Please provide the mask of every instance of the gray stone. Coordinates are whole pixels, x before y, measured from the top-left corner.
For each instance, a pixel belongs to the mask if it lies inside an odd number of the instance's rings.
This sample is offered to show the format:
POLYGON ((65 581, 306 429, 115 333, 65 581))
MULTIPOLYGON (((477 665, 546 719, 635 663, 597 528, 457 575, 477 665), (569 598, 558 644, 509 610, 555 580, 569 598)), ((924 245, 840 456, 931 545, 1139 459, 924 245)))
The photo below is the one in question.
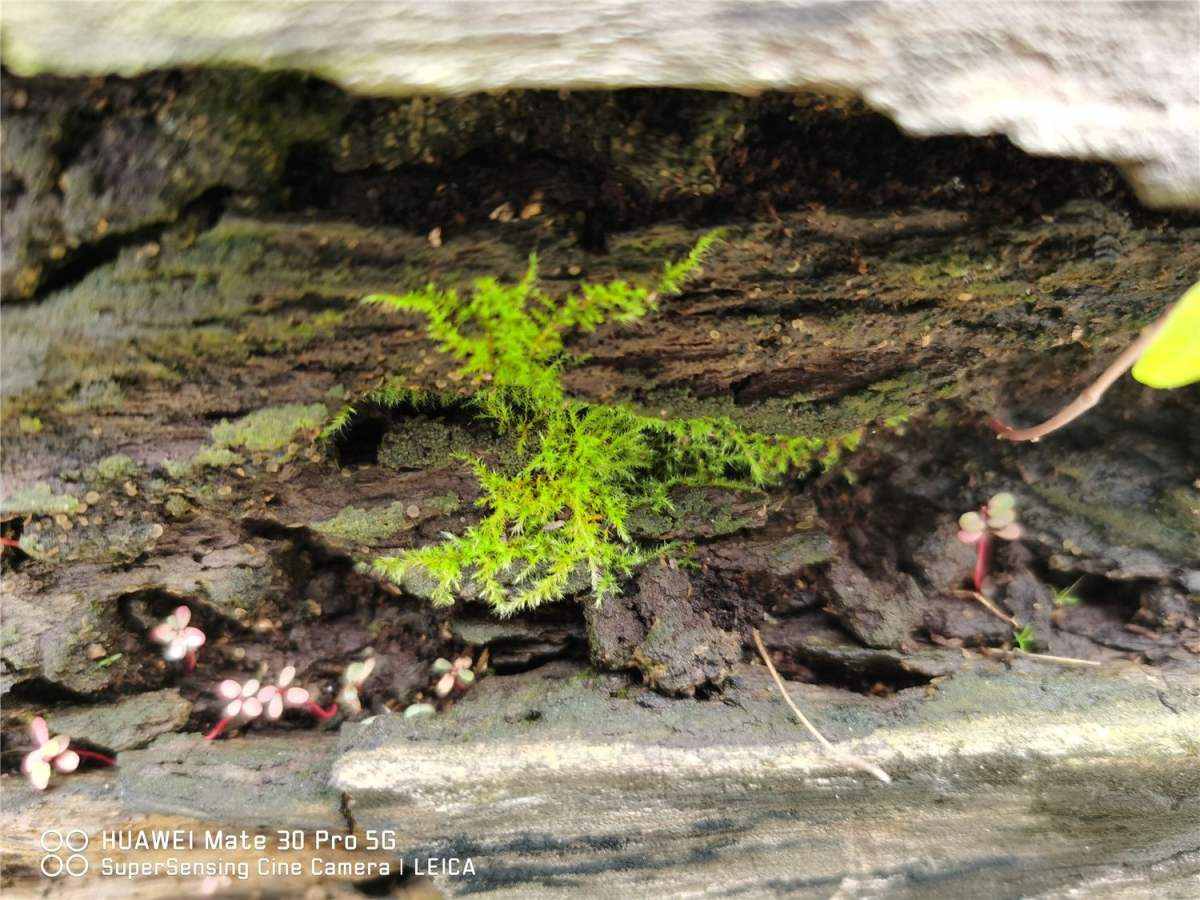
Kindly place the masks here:
POLYGON ((638 576, 637 590, 629 595, 611 598, 601 605, 587 604, 584 609, 592 658, 597 665, 614 669, 637 668, 648 685, 667 694, 690 696, 699 688, 723 684, 740 655, 740 646, 736 637, 716 627, 706 613, 693 608, 691 601, 693 589, 687 574, 660 563, 648 568, 638 576))
POLYGON ((489 615, 484 607, 463 605, 463 609, 455 611, 449 624, 454 635, 466 644, 488 649, 491 668, 510 671, 529 668, 550 659, 563 656, 573 647, 582 647, 586 640, 581 616, 571 603, 546 605, 539 610, 504 619, 489 615))
POLYGON ((345 822, 339 811, 339 797, 328 788, 327 777, 335 742, 318 734, 252 735, 211 742, 204 741, 199 735, 172 735, 159 738, 145 749, 121 755, 118 779, 124 803, 133 809, 177 814, 242 826, 268 824, 304 828, 344 828, 345 822))
POLYGON ((914 579, 906 573, 898 572, 890 573, 890 585, 880 586, 849 559, 839 558, 830 564, 827 574, 832 608, 845 627, 869 647, 884 648, 899 648, 906 644, 913 632, 923 622, 925 598, 914 579))
POLYGON ((620 679, 569 677, 570 670, 551 667, 509 679, 486 679, 447 715, 413 722, 386 716, 345 729, 331 784, 351 797, 355 821, 363 828, 395 828, 408 845, 446 854, 471 848, 483 880, 444 879, 438 885, 452 894, 486 889, 500 896, 564 896, 571 892, 676 895, 693 890, 828 897, 840 888, 853 897, 870 888, 889 896, 978 896, 1003 885, 1020 895, 1084 889, 1113 867, 1128 884, 1186 884, 1196 873, 1194 854, 1200 826, 1200 771, 1191 763, 1200 721, 1200 678, 1194 673, 1160 689, 1134 669, 1081 673, 1018 663, 1011 673, 989 663, 941 683, 878 700, 799 684, 790 688, 797 701, 831 739, 885 767, 895 782, 884 786, 826 756, 791 720, 760 667, 744 669, 721 703, 680 699, 655 709, 619 691, 620 679), (463 811, 488 809, 485 817, 464 816, 463 811))
POLYGON ((4 622, 0 637, 0 658, 3 662, 0 674, 0 692, 6 693, 16 684, 37 677, 70 692, 85 694, 103 690, 130 667, 125 655, 106 667, 99 665, 86 652, 89 644, 98 643, 111 649, 118 644, 117 636, 122 630, 114 609, 96 601, 84 591, 37 592, 20 573, 5 574, 4 622))
POLYGON ((143 747, 160 735, 176 731, 186 723, 193 705, 181 696, 178 690, 174 688, 138 694, 115 703, 56 709, 46 713, 45 717, 52 733, 63 733, 117 753, 143 747))
MULTIPOLYGON (((789 685, 792 696, 831 740, 885 767, 894 783, 885 786, 829 757, 795 725, 760 666, 740 666, 721 703, 688 699, 648 703, 618 675, 597 675, 560 661, 518 676, 485 678, 444 714, 414 721, 388 714, 344 727, 340 738, 314 733, 240 736, 207 744, 197 735, 168 736, 122 756, 119 768, 61 778, 40 795, 16 775, 3 775, 6 812, 0 831, 21 852, 46 827, 117 827, 148 814, 164 816, 170 828, 296 828, 387 832, 397 840, 392 859, 433 855, 471 857, 477 875, 435 879, 449 896, 484 892, 496 897, 551 897, 734 891, 747 895, 937 897, 993 895, 1189 896, 1200 870, 1200 770, 1193 764, 1200 730, 1200 675, 1195 666, 1161 682, 1133 666, 1069 671, 1021 659, 1007 666, 975 658, 953 678, 881 699, 802 684, 789 685)), ((178 893, 178 883, 144 880, 138 889, 178 893)), ((337 897, 350 883, 326 879, 321 889, 337 897)))
POLYGON ((1200 594, 1200 570, 1194 569, 1188 569, 1183 574, 1181 580, 1184 589, 1194 594, 1200 594))
POLYGON ((874 678, 886 681, 895 680, 903 683, 948 676, 964 668, 964 657, 960 650, 922 647, 906 652, 891 649, 864 647, 848 638, 843 632, 827 623, 799 617, 762 627, 763 641, 770 650, 778 649, 801 664, 815 664, 859 680, 874 678))

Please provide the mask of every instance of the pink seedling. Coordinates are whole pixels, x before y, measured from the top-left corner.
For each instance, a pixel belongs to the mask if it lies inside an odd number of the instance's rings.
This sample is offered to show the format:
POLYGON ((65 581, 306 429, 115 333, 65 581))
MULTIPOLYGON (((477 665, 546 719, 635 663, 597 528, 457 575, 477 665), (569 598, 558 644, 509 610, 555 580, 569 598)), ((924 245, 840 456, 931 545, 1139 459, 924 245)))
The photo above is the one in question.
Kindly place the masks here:
POLYGON ((303 708, 323 722, 336 714, 338 708, 336 702, 327 710, 323 709, 312 700, 309 691, 292 685, 296 672, 295 667, 289 665, 282 670, 276 684, 262 687, 257 695, 257 699, 263 703, 266 715, 271 719, 279 719, 286 708, 303 708))
POLYGON ((265 714, 270 719, 279 719, 286 708, 302 708, 323 722, 335 715, 338 709, 336 702, 327 711, 315 703, 306 689, 292 686, 295 674, 294 666, 288 666, 283 669, 277 682, 273 684, 262 685, 258 679, 251 679, 242 684, 229 678, 219 684, 216 693, 228 702, 224 708, 222 717, 205 736, 205 740, 215 740, 235 719, 247 723, 265 714))
POLYGON ((197 627, 189 626, 192 611, 186 606, 181 605, 157 626, 150 631, 150 639, 164 645, 163 656, 169 662, 184 660, 186 671, 191 672, 196 666, 196 651, 207 641, 204 632, 197 627))
POLYGON ((435 693, 440 698, 447 697, 456 687, 460 690, 465 690, 475 681, 475 673, 471 668, 473 661, 470 656, 462 656, 451 662, 443 658, 437 659, 433 665, 433 673, 442 675, 435 687, 435 693))
POLYGON ((229 702, 224 708, 222 717, 205 736, 205 740, 215 740, 232 721, 239 719, 248 722, 263 714, 263 702, 259 699, 260 683, 257 679, 251 679, 242 684, 230 678, 221 682, 216 689, 217 695, 229 702))
POLYGON ((46 790, 53 772, 70 773, 77 769, 82 759, 89 759, 107 766, 115 766, 115 760, 105 755, 81 749, 70 749, 70 738, 64 734, 50 738, 48 725, 40 715, 32 720, 30 730, 36 746, 24 759, 21 767, 36 790, 46 790))
POLYGON ((1012 494, 1005 492, 994 495, 978 512, 971 511, 962 515, 959 520, 958 540, 967 544, 973 544, 977 547, 976 562, 973 574, 973 582, 976 592, 982 592, 990 562, 992 539, 1017 540, 1022 536, 1022 530, 1016 521, 1015 499, 1012 494))

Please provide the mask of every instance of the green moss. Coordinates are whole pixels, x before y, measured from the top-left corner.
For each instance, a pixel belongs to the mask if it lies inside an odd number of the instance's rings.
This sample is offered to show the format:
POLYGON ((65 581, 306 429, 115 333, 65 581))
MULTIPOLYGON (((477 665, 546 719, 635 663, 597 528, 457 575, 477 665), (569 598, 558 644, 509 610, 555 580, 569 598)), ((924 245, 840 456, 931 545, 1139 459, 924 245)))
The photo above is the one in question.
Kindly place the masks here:
POLYGON ((1107 503, 1089 501, 1085 487, 1073 491, 1061 486, 1034 483, 1031 489, 1053 506, 1098 528, 1112 540, 1134 547, 1146 547, 1172 557, 1193 558, 1200 553, 1200 537, 1186 497, 1196 495, 1183 488, 1161 495, 1146 509, 1128 507, 1120 508, 1107 503))
POLYGON ((253 452, 275 451, 285 448, 300 432, 319 429, 328 417, 328 410, 322 403, 308 404, 294 404, 264 408, 232 422, 223 420, 212 428, 212 439, 217 446, 226 448, 241 447, 253 452))
POLYGON ((398 469, 427 469, 447 465, 472 448, 471 433, 463 426, 422 416, 411 416, 400 422, 386 433, 379 447, 378 461, 381 465, 398 469))
POLYGON ((164 503, 164 507, 167 513, 174 518, 180 518, 188 514, 191 509, 191 504, 183 497, 177 494, 171 494, 164 503))
POLYGON ((283 320, 267 318, 251 322, 241 336, 241 340, 256 350, 272 353, 299 351, 318 338, 332 335, 345 317, 345 312, 338 310, 325 310, 300 321, 283 320))
POLYGON ((435 496, 427 499, 423 501, 425 506, 435 510, 442 515, 449 515, 459 509, 462 504, 461 498, 455 492, 448 492, 447 494, 435 496))
POLYGON ((351 506, 345 508, 332 518, 314 523, 313 529, 336 540, 357 545, 368 545, 387 538, 403 530, 411 529, 416 522, 406 515, 406 504, 398 501, 381 508, 367 509, 351 506))
POLYGON ((661 390, 647 394, 637 408, 648 415, 665 411, 671 417, 725 418, 748 430, 769 433, 802 433, 838 442, 868 422, 901 423, 920 409, 924 392, 932 385, 927 373, 915 370, 889 379, 879 381, 831 400, 818 401, 805 394, 766 398, 748 406, 739 406, 730 396, 698 397, 679 389, 661 390))
POLYGON ((209 468, 223 468, 244 463, 244 458, 225 447, 215 446, 206 446, 197 451, 192 458, 191 462, 194 467, 209 468))
POLYGON ((80 505, 78 499, 72 496, 63 494, 54 494, 49 484, 39 482, 31 486, 20 488, 0 502, 0 514, 35 515, 73 514, 80 505))
POLYGON ((735 501, 741 496, 765 499, 765 495, 750 494, 706 488, 690 487, 672 492, 670 508, 657 511, 641 504, 633 509, 630 522, 631 530, 636 534, 660 538, 683 531, 708 537, 727 535, 753 526, 757 519, 751 514, 738 515, 735 511, 735 501))
POLYGON ((401 379, 393 376, 386 378, 380 386, 368 392, 355 404, 346 404, 331 418, 320 434, 321 440, 329 440, 344 432, 361 408, 365 406, 375 406, 383 408, 407 407, 414 410, 433 409, 453 402, 453 398, 447 397, 422 389, 404 384, 401 379))
POLYGON ((139 471, 139 466, 132 458, 123 454, 113 454, 102 459, 96 464, 97 476, 103 481, 110 482, 123 480, 135 477, 139 471))
POLYGON ((21 416, 19 419, 19 428, 22 433, 31 434, 36 434, 41 432, 43 428, 43 424, 40 418, 35 416, 21 416))
MULTIPOLYGON (((440 543, 376 560, 375 570, 400 584, 415 573, 432 583, 431 599, 442 606, 453 602, 457 594, 469 588, 503 616, 561 597, 578 584, 589 585, 598 601, 617 592, 619 581, 642 562, 667 550, 663 545, 641 546, 630 535, 630 518, 637 507, 660 513, 672 509, 671 490, 679 486, 712 486, 751 490, 777 481, 790 470, 805 470, 833 446, 817 437, 749 432, 726 417, 699 417, 663 420, 625 407, 586 404, 566 396, 559 374, 570 359, 564 345, 568 334, 593 331, 605 321, 628 322, 654 310, 661 296, 679 292, 718 238, 714 232, 702 238, 683 260, 667 264, 657 282, 649 286, 619 281, 582 285, 564 297, 550 297, 538 287, 536 256, 520 282, 505 286, 491 277, 475 280, 469 298, 433 285, 406 295, 372 295, 364 302, 426 316, 429 332, 443 350, 461 363, 460 374, 478 388, 471 400, 477 415, 514 439, 519 463, 501 472, 476 459, 469 460, 483 489, 479 505, 488 512, 480 523, 440 543)), ((421 401, 399 387, 393 398, 376 394, 372 403, 421 401)), ((334 420, 343 427, 353 414, 352 410, 334 420)))

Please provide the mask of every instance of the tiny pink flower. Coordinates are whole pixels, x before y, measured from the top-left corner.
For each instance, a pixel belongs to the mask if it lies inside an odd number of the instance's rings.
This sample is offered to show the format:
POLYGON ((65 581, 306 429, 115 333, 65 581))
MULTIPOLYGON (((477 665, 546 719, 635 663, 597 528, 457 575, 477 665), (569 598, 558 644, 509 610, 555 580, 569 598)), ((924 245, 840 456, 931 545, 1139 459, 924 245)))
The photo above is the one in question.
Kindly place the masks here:
MULTIPOLYGON (((256 679, 251 679, 242 684, 230 678, 218 684, 217 695, 229 701, 223 711, 223 716, 227 719, 242 718, 248 720, 256 718, 263 713, 263 701, 260 697, 260 682, 256 679)), ((266 699, 270 701, 274 690, 273 686, 266 699)))
POLYGON ((965 513, 959 518, 957 538, 960 542, 976 545, 976 561, 972 579, 976 592, 984 592, 988 580, 988 571, 993 537, 1009 541, 1018 540, 1023 534, 1021 527, 1017 522, 1016 499, 1011 493, 1003 492, 995 495, 979 510, 965 513))
POLYGON ((267 717, 271 719, 279 719, 285 708, 293 708, 306 707, 310 701, 310 693, 303 688, 291 686, 295 676, 295 667, 289 665, 282 670, 275 685, 265 685, 257 694, 257 699, 264 704, 267 717))
POLYGON ((468 655, 456 659, 453 663, 443 658, 437 659, 433 665, 433 673, 442 675, 435 687, 435 692, 438 697, 446 697, 457 687, 463 691, 475 681, 475 674, 471 668, 473 661, 468 655))
POLYGON ((191 612, 189 608, 181 605, 161 623, 150 631, 151 640, 166 646, 162 654, 167 661, 180 661, 203 645, 206 640, 205 633, 198 628, 190 625, 191 612))
POLYGON ((1020 539, 1023 530, 1016 521, 1017 517, 1014 496, 1008 493, 999 493, 992 497, 979 512, 967 512, 960 517, 957 538, 964 543, 970 544, 977 543, 989 534, 1008 541, 1020 539))
POLYGON ((66 774, 77 769, 80 763, 80 757, 76 752, 69 749, 70 738, 65 735, 59 735, 51 739, 46 721, 40 716, 32 720, 30 730, 37 747, 26 756, 22 764, 22 771, 26 774, 34 788, 44 791, 48 785, 53 769, 66 774))

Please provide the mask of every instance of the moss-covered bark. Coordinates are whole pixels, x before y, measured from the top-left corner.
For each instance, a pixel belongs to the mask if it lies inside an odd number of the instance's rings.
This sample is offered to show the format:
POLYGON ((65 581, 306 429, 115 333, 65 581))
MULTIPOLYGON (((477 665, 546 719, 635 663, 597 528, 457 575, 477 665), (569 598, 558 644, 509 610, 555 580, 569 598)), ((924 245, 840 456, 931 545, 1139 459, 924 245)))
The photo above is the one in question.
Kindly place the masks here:
MULTIPOLYGON (((425 334, 423 322, 360 306, 360 297, 489 275, 516 280, 537 248, 551 295, 577 280, 652 279, 714 223, 728 228, 702 279, 640 321, 567 337, 569 396, 669 418, 720 414, 753 431, 827 437, 863 428, 861 447, 816 483, 789 478, 765 491, 679 490, 673 514, 634 516, 635 537, 696 544, 681 570, 692 615, 668 616, 647 600, 609 611, 637 633, 626 649, 592 636, 594 658, 641 668, 679 694, 719 681, 748 626, 761 625, 788 674, 882 693, 948 672, 946 648, 1008 645, 1013 628, 954 593, 971 569, 970 550, 953 542, 954 519, 1000 489, 1016 493, 1028 539, 996 560, 997 599, 1049 652, 1100 659, 1127 655, 1169 666, 1193 666, 1199 642, 1195 596, 1200 589, 1196 389, 1158 394, 1127 382, 1087 419, 1039 447, 999 446, 984 423, 994 412, 1033 418, 1054 407, 1186 285, 1200 265, 1200 231, 1192 219, 1150 216, 1129 206, 1104 169, 1027 160, 991 141, 909 142, 861 109, 809 100, 630 93, 563 100, 543 95, 405 104, 348 100, 325 86, 289 78, 262 79, 228 74, 85 83, 6 81, 4 102, 18 105, 15 135, 49 134, 86 99, 89 126, 6 166, 6 179, 86 160, 89 208, 123 236, 96 255, 86 214, 68 228, 51 182, 29 182, 9 223, 33 266, 46 245, 32 222, 66 233, 63 267, 34 278, 35 301, 5 306, 4 534, 22 547, 6 550, 5 685, 30 702, 154 691, 173 681, 145 635, 155 618, 186 602, 211 631, 204 666, 223 677, 294 659, 306 680, 331 685, 345 663, 372 648, 392 663, 365 692, 373 708, 399 708, 429 687, 428 661, 469 644, 443 616, 479 617, 471 605, 435 616, 422 601, 432 586, 412 578, 398 592, 355 569, 382 552, 427 545, 478 520, 478 483, 456 455, 469 451, 501 465, 514 448, 454 401, 426 411, 366 408, 336 442, 316 440, 326 416, 390 376, 450 399, 472 390, 425 334), (194 121, 178 144, 168 134, 186 110, 265 102, 272 111, 231 119, 234 167, 208 177, 194 121), (146 158, 168 161, 166 172, 114 167, 129 147, 109 139, 137 120, 146 158), (1052 591, 1079 580, 1080 607, 1056 608, 1052 591), (160 180, 179 168, 196 176, 172 194, 160 180), (215 187, 223 193, 200 213, 187 202, 215 187), (148 213, 116 203, 121 197, 155 198, 148 213), (663 650, 697 664, 667 671, 663 650)), ((578 654, 585 630, 571 600, 535 655, 578 654)), ((181 686, 195 728, 213 713, 201 681, 181 686)), ((651 596, 653 585, 628 584, 629 595, 651 596)))

